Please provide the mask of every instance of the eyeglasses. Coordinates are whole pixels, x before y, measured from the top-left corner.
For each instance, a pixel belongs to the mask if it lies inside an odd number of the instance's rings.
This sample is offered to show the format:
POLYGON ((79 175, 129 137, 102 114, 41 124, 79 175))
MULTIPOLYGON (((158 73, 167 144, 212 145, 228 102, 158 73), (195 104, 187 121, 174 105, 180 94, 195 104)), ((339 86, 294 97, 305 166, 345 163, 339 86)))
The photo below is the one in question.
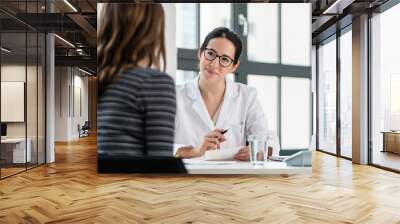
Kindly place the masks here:
POLYGON ((222 67, 226 67, 230 66, 233 62, 233 59, 225 55, 218 55, 216 51, 212 49, 206 48, 205 48, 204 52, 204 56, 208 61, 212 61, 216 59, 217 57, 219 58, 219 62, 222 67))

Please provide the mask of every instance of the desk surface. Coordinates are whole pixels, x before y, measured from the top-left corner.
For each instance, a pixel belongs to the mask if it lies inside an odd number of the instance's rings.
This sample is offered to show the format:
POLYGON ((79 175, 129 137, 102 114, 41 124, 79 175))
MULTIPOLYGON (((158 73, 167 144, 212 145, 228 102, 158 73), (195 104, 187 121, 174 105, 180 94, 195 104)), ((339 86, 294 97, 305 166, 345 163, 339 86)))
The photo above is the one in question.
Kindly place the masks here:
POLYGON ((400 131, 381 131, 381 133, 387 134, 385 133, 392 134, 400 134, 400 131))
MULTIPOLYGON (((25 138, 4 138, 6 139, 1 139, 1 143, 17 143, 24 142, 25 140, 25 138)), ((29 141, 30 141, 29 137, 28 140, 29 141)))
POLYGON ((256 166, 251 165, 250 162, 226 161, 203 161, 196 159, 184 159, 185 166, 189 174, 254 174, 265 175, 288 174, 288 175, 295 174, 312 174, 312 167, 297 167, 287 166, 285 162, 275 162, 273 161, 265 163, 264 165, 256 166))

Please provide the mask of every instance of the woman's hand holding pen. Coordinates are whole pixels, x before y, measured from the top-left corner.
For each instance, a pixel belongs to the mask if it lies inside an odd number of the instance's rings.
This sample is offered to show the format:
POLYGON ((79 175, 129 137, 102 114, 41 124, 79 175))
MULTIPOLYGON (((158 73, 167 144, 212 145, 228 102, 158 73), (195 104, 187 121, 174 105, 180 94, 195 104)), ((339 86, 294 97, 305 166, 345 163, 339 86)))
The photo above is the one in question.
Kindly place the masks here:
POLYGON ((225 141, 224 133, 226 133, 226 130, 222 129, 216 129, 206 134, 208 135, 204 136, 202 144, 199 147, 195 148, 195 152, 196 156, 200 156, 204 155, 205 152, 209 150, 214 150, 219 149, 221 143, 225 141))

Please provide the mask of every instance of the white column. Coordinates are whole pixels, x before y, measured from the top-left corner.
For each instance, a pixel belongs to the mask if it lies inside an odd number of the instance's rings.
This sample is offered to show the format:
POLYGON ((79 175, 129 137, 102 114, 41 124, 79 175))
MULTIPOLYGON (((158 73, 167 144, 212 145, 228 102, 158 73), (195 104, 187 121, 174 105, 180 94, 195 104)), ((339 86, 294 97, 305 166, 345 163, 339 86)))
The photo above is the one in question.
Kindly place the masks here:
POLYGON ((55 49, 54 34, 46 34, 46 59, 47 63, 46 72, 46 128, 46 163, 51 163, 55 161, 55 148, 54 144, 55 128, 55 49))
POLYGON ((353 20, 352 29, 352 65, 353 63, 352 70, 353 75, 352 80, 352 92, 353 96, 352 105, 352 159, 354 163, 363 164, 368 164, 368 60, 367 62, 368 54, 368 15, 361 15, 361 16, 353 20))

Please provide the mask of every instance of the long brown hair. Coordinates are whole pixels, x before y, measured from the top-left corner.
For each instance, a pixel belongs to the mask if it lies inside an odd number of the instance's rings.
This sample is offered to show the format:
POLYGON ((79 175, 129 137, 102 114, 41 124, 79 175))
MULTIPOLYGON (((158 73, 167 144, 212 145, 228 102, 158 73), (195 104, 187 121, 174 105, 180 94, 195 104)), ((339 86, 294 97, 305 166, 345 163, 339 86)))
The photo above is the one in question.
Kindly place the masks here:
POLYGON ((163 71, 165 71, 166 62, 165 53, 164 28, 164 11, 161 4, 133 4, 105 3, 103 7, 97 35, 98 41, 97 53, 98 57, 99 93, 102 94, 106 86, 114 82, 119 75, 128 69, 139 67, 139 61, 147 60, 147 66, 156 68, 160 70, 160 63, 162 58, 163 71))

